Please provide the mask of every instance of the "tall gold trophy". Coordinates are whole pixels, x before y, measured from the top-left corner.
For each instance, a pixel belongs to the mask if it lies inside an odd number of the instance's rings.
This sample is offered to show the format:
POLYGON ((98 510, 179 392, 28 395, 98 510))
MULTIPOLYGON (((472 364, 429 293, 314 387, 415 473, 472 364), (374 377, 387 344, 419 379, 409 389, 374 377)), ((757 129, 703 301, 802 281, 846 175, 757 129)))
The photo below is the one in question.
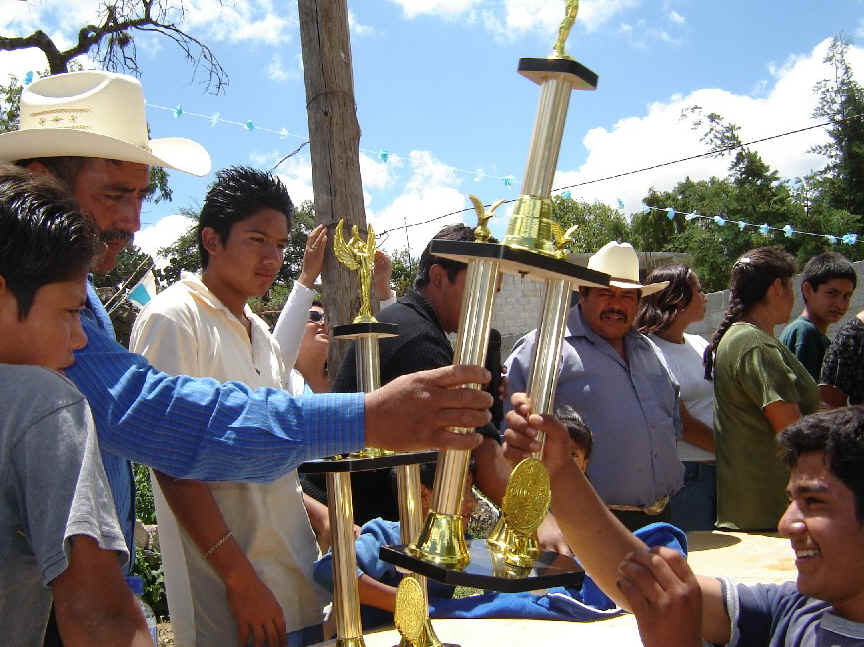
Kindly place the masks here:
MULTIPOLYGON (((551 191, 572 89, 596 90, 597 75, 565 54, 564 44, 578 12, 578 1, 569 0, 552 54, 546 58, 522 58, 517 71, 542 86, 521 193, 517 201, 502 244, 489 244, 486 223, 490 216, 479 200, 471 196, 481 224, 475 230, 475 242, 432 241, 431 253, 468 264, 454 364, 483 365, 488 342, 493 300, 499 272, 513 273, 546 283, 528 391, 537 413, 551 413, 557 384, 557 366, 572 291, 580 285, 608 286, 609 276, 564 261, 569 236, 552 217, 551 191)), ((548 475, 541 461, 542 449, 515 467, 503 503, 501 520, 484 548, 466 545, 459 514, 471 452, 449 449, 440 453, 431 508, 417 541, 412 545, 382 549, 382 558, 448 582, 511 591, 574 583, 567 576, 580 569, 575 561, 556 554, 541 557, 535 532, 546 513, 550 499, 548 475)), ((473 429, 453 428, 454 433, 470 433, 473 429)))
MULTIPOLYGON (((350 476, 352 472, 396 468, 402 537, 405 542, 416 540, 422 518, 420 492, 419 464, 437 459, 436 451, 396 453, 373 448, 366 448, 349 455, 304 463, 300 468, 301 473, 325 473, 332 541, 333 567, 333 614, 336 626, 336 644, 340 647, 361 647, 365 646, 360 615, 353 527, 353 502, 350 476)), ((343 220, 335 228, 334 253, 340 262, 359 274, 361 301, 359 312, 350 324, 333 327, 334 338, 355 340, 358 388, 366 394, 380 387, 379 339, 398 335, 398 326, 377 321, 371 311, 371 268, 374 260, 375 238, 373 230, 369 227, 366 241, 361 240, 357 226, 353 227, 351 239, 345 241, 343 234, 343 220)), ((417 647, 441 647, 426 616, 417 647)), ((422 585, 425 597, 425 578, 418 578, 417 583, 422 585)))

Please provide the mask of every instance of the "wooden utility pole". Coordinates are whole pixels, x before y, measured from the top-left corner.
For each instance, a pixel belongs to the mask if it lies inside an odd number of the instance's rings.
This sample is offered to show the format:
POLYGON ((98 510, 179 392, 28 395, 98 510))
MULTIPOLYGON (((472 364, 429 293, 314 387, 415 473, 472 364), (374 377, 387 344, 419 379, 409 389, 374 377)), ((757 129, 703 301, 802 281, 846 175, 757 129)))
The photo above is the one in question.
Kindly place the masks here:
MULTIPOLYGON (((343 218, 346 240, 350 235, 352 225, 357 225, 364 240, 367 232, 359 159, 360 130, 356 115, 347 5, 347 0, 298 0, 299 16, 307 105, 316 222, 328 228, 328 247, 322 274, 323 302, 332 326, 350 323, 360 304, 358 277, 335 259, 332 245, 335 225, 343 218)), ((332 377, 338 372, 347 344, 331 342, 328 363, 332 377)))

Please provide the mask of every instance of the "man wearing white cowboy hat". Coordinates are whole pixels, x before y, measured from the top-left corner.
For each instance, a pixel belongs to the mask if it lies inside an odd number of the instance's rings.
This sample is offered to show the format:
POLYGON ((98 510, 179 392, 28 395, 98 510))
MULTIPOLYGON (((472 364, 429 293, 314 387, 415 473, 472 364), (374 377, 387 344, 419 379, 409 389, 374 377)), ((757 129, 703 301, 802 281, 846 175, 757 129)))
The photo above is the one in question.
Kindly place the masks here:
MULTIPOLYGON (((111 323, 92 286, 88 286, 88 300, 81 317, 89 344, 77 352, 75 365, 65 373, 89 400, 121 523, 130 546, 134 513, 133 483, 128 458, 150 465, 172 476, 205 480, 269 481, 285 474, 305 460, 355 450, 367 445, 403 449, 430 447, 473 448, 481 439, 475 434, 463 436, 446 432, 447 425, 475 427, 488 423, 491 397, 480 391, 450 388, 464 383, 489 381, 488 371, 471 367, 451 367, 408 376, 372 394, 330 394, 297 398, 276 389, 250 389, 242 384, 164 375, 116 343, 111 323), (408 435, 391 423, 394 415, 417 429, 408 435), (417 412, 405 421, 405 410, 417 412)), ((149 191, 149 165, 159 165, 203 176, 210 171, 210 157, 201 145, 181 137, 149 140, 141 84, 132 77, 97 70, 44 77, 22 90, 20 130, 0 135, 0 160, 15 161, 35 172, 55 175, 69 186, 82 211, 90 215, 101 231, 106 250, 93 269, 101 273, 113 270, 118 254, 140 227, 140 206, 149 191)))
MULTIPOLYGON (((640 284, 637 254, 630 244, 611 241, 589 259, 588 267, 610 274, 609 288, 580 287, 578 304, 570 311, 562 352, 555 406, 570 405, 580 412, 593 434, 594 446, 588 474, 599 495, 628 528, 635 529, 652 522, 668 520, 668 498, 682 486, 683 468, 677 457, 676 439, 681 433, 678 388, 659 349, 646 337, 632 327, 641 296, 662 290, 668 283, 640 284)), ((524 392, 532 363, 536 329, 517 341, 507 362, 510 393, 524 392)))

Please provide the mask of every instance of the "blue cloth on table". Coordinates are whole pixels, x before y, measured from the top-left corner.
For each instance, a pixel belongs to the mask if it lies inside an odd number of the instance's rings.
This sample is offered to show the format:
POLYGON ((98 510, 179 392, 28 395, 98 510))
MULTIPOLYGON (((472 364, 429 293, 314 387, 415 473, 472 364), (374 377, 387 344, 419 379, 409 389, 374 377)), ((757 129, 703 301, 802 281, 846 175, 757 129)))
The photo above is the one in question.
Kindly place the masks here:
MULTIPOLYGON (((623 611, 600 590, 590 577, 586 575, 581 589, 560 587, 549 588, 543 595, 531 592, 515 593, 486 592, 480 595, 451 599, 453 588, 428 578, 430 616, 434 618, 513 618, 587 621, 613 616, 623 611)), ((378 558, 380 546, 401 544, 399 523, 376 518, 364 525, 355 543, 359 575, 364 573, 385 584, 396 587, 402 576, 394 566, 378 558)), ((648 546, 667 546, 687 555, 687 540, 684 532, 669 523, 654 523, 637 530, 634 534, 648 546)), ((392 623, 392 614, 366 605, 360 605, 364 630, 392 623)), ((329 553, 316 562, 313 568, 313 576, 318 583, 332 591, 332 555, 329 553)))
MULTIPOLYGON (((430 594, 430 616, 436 618, 516 618, 579 621, 588 621, 613 616, 623 612, 608 596, 600 590, 591 578, 586 575, 581 589, 560 587, 549 588, 543 595, 531 592, 517 593, 503 593, 487 592, 481 595, 449 600, 436 600, 430 594)), ((687 542, 685 533, 673 525, 661 522, 649 524, 633 533, 648 546, 667 546, 687 555, 687 542)))

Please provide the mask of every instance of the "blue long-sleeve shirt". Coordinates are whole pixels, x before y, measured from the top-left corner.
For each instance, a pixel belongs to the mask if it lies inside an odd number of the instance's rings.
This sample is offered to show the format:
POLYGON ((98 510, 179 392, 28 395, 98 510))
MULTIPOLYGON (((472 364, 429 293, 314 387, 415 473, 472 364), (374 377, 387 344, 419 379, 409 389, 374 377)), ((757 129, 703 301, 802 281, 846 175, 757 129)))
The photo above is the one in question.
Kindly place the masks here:
POLYGON ((134 489, 129 459, 151 466, 174 477, 214 481, 267 481, 280 477, 307 460, 361 449, 365 439, 363 394, 317 394, 294 397, 283 391, 265 388, 253 390, 237 381, 220 384, 217 380, 168 375, 151 367, 143 357, 129 352, 115 341, 111 322, 92 286, 88 284, 87 304, 81 318, 89 343, 75 354, 75 364, 64 371, 89 401, 98 434, 102 456, 124 534, 130 547, 134 520, 134 489))

